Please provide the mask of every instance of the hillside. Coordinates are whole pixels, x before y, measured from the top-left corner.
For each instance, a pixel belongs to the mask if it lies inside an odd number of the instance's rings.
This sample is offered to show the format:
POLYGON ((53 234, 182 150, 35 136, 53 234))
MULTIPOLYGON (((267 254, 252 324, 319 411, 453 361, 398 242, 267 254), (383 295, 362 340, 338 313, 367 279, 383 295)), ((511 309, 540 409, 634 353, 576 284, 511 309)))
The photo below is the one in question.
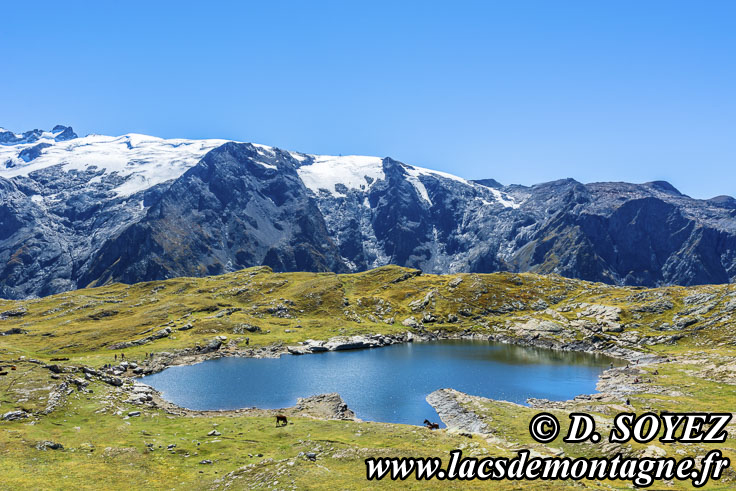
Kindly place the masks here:
MULTIPOLYGON (((512 273, 432 275, 405 268, 390 266, 355 274, 311 273, 275 273, 265 266, 207 278, 181 278, 130 285, 114 284, 25 301, 0 300, 0 363, 5 373, 0 380, 0 427, 1 471, 6 482, 18 487, 41 483, 47 489, 62 489, 72 482, 82 490, 85 486, 170 488, 312 487, 330 489, 336 484, 365 487, 363 459, 369 456, 446 456, 450 448, 463 448, 468 455, 511 455, 522 447, 544 455, 647 455, 703 456, 711 445, 566 444, 559 440, 544 446, 531 440, 527 428, 529 417, 543 408, 566 420, 566 413, 583 410, 594 413, 602 426, 610 425, 612 415, 625 410, 731 411, 736 397, 736 366, 732 325, 736 304, 736 287, 728 285, 647 289, 615 286, 551 276, 512 273), (381 339, 406 339, 407 333, 416 338, 467 336, 519 344, 612 354, 628 361, 631 366, 609 369, 601 377, 597 394, 564 402, 530 401, 531 407, 469 396, 449 390, 432 394, 435 405, 451 429, 434 432, 411 426, 332 419, 310 409, 288 411, 293 424, 279 432, 269 411, 193 412, 174 407, 134 385, 133 376, 176 364, 223 356, 275 356, 310 347, 309 340, 381 339), (484 428, 468 440, 466 428, 450 424, 458 412, 471 414, 484 428), (45 440, 62 444, 64 449, 39 450, 45 440), (136 365, 120 372, 118 354, 136 365), (303 452, 318 452, 316 463, 304 458, 303 452), (207 436, 214 427, 222 436, 207 436)), ((721 448, 733 461, 732 436, 721 448)), ((736 475, 729 469, 719 485, 728 486, 736 475)), ((585 482, 594 489, 610 488, 611 483, 585 482)), ((665 483, 665 488, 686 488, 686 482, 665 483)), ((525 487, 545 489, 544 483, 527 483, 525 487)), ((415 487, 449 486, 435 481, 415 487)))

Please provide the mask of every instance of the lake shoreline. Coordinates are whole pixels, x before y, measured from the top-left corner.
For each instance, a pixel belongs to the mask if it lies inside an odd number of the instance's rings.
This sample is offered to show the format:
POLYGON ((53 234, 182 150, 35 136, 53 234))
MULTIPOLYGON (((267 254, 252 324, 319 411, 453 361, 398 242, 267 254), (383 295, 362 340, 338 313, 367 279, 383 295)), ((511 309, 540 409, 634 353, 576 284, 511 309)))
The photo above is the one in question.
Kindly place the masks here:
MULTIPOLYGON (((142 400, 128 399, 132 402, 154 408, 160 408, 173 415, 202 417, 223 416, 272 416, 278 413, 299 414, 300 405, 276 409, 265 409, 256 407, 216 410, 197 410, 185 408, 163 398, 159 391, 139 381, 140 376, 155 374, 173 366, 187 366, 210 360, 232 357, 253 358, 277 358, 285 354, 297 356, 328 351, 359 350, 384 347, 403 343, 458 339, 493 342, 532 348, 540 348, 558 351, 587 353, 593 355, 602 355, 628 362, 627 366, 610 368, 599 373, 595 394, 580 394, 571 399, 563 401, 530 398, 526 400, 530 406, 541 409, 562 408, 586 399, 609 400, 625 399, 627 395, 637 393, 641 387, 634 387, 632 382, 641 371, 638 367, 661 361, 664 357, 643 353, 611 344, 605 347, 600 347, 586 341, 563 343, 557 340, 539 337, 523 338, 505 335, 486 335, 437 331, 418 333, 408 331, 402 334, 345 336, 334 337, 324 341, 311 340, 296 346, 274 345, 250 349, 239 349, 223 343, 227 339, 216 338, 207 346, 216 348, 202 353, 193 348, 170 353, 158 353, 142 367, 142 372, 127 378, 135 383, 122 389, 141 392, 142 385, 150 389, 142 400)), ((318 418, 323 419, 343 419, 360 420, 354 417, 345 418, 343 414, 331 414, 322 412, 318 418)), ((303 416, 316 417, 308 412, 301 411, 303 416)), ((385 424, 403 424, 379 422, 385 424)), ((435 404, 429 403, 436 410, 435 404)))

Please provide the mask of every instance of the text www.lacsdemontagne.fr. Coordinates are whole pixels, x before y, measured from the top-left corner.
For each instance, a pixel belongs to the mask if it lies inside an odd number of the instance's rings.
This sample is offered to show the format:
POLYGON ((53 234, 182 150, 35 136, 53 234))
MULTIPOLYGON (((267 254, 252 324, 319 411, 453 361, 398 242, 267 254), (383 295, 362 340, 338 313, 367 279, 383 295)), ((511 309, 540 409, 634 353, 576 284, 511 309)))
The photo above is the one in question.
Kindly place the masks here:
POLYGON ((698 470, 694 458, 624 458, 619 454, 612 458, 529 457, 529 450, 519 451, 516 458, 490 457, 480 459, 469 457, 463 458, 461 450, 452 450, 450 454, 450 462, 445 470, 441 458, 370 458, 365 460, 367 480, 380 480, 387 477, 393 480, 404 480, 412 477, 418 480, 538 480, 616 480, 629 481, 639 487, 647 487, 660 480, 690 480, 694 487, 702 487, 710 479, 719 479, 730 461, 717 450, 710 451, 701 461, 698 470))

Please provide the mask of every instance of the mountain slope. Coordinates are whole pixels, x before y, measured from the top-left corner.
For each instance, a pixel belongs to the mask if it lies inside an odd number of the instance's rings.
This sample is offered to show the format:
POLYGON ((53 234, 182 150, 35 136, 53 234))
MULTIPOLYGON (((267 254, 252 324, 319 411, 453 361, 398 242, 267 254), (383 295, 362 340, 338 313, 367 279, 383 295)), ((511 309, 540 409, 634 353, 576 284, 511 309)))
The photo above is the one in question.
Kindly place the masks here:
POLYGON ((359 271, 388 264, 418 268, 431 273, 512 271, 546 273, 615 284, 640 285, 727 283, 736 279, 736 200, 725 195, 708 200, 692 200, 665 182, 583 184, 570 179, 530 186, 503 186, 492 179, 469 181, 452 175, 402 163, 390 158, 306 155, 261 145, 213 140, 169 140, 134 134, 115 137, 95 135, 79 138, 70 127, 58 126, 51 131, 35 130, 19 134, 0 129, 0 297, 26 298, 115 281, 126 282, 223 273, 263 263, 278 271, 359 271))

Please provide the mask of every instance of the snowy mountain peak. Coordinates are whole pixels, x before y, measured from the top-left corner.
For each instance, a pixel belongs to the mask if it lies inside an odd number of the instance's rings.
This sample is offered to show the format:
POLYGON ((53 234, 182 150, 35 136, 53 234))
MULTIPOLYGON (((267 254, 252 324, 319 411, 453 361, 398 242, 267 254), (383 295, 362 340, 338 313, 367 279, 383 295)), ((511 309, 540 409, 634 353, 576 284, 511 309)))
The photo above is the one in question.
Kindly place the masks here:
POLYGON ((22 138, 13 133, 15 140, 0 145, 0 177, 11 178, 19 176, 27 176, 32 172, 58 165, 65 171, 80 171, 95 168, 104 170, 105 174, 115 174, 126 179, 124 183, 114 190, 118 196, 124 197, 177 177, 194 165, 209 151, 227 141, 217 139, 203 140, 167 139, 132 133, 117 137, 93 134, 80 138, 75 135, 70 138, 71 127, 57 126, 50 133, 36 130, 32 139, 25 137, 29 132, 24 133, 22 138))
MULTIPOLYGON (((20 134, 5 130, 0 131, 0 177, 9 178, 28 175, 33 172, 57 165, 65 172, 74 171, 103 170, 103 175, 97 177, 97 182, 105 176, 115 175, 125 181, 113 189, 118 197, 126 197, 167 181, 177 178, 200 161, 207 152, 229 141, 218 139, 191 140, 187 139, 166 139, 132 132, 118 137, 94 134, 79 138, 69 126, 57 125, 51 131, 33 130, 20 134)), ((348 191, 367 191, 377 182, 385 179, 382 157, 353 155, 341 156, 305 154, 296 152, 287 152, 295 161, 298 174, 305 186, 318 196, 325 192, 336 198, 345 198, 348 191)), ((407 179, 429 207, 433 203, 422 181, 426 178, 448 179, 469 186, 475 186, 472 182, 447 173, 400 163, 407 175, 407 179)), ((509 196, 497 190, 492 190, 489 199, 505 207, 518 207, 517 203, 509 196)), ((274 168, 271 164, 263 163, 276 152, 274 147, 252 143, 257 153, 262 156, 261 165, 274 168)))

